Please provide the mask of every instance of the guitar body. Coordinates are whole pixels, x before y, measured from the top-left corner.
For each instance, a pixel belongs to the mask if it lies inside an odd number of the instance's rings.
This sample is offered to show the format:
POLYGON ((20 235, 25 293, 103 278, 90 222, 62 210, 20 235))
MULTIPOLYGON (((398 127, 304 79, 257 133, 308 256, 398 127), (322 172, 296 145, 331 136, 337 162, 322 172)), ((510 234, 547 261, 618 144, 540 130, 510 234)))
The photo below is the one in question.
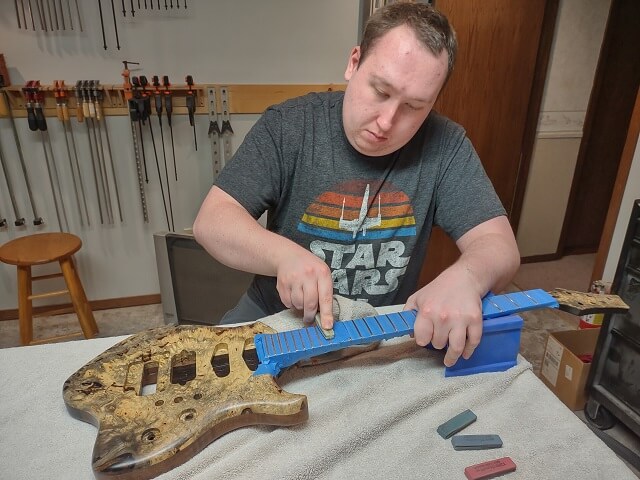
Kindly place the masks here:
POLYGON ((63 395, 66 406, 72 416, 96 425, 99 429, 92 456, 92 467, 97 478, 146 479, 159 475, 187 461, 217 438, 234 429, 255 424, 290 425, 305 422, 308 417, 306 396, 283 392, 270 375, 253 375, 258 362, 253 341, 255 335, 274 333, 272 329, 260 323, 230 328, 195 326, 170 326, 146 331, 128 338, 107 350, 72 375, 63 385, 63 395))

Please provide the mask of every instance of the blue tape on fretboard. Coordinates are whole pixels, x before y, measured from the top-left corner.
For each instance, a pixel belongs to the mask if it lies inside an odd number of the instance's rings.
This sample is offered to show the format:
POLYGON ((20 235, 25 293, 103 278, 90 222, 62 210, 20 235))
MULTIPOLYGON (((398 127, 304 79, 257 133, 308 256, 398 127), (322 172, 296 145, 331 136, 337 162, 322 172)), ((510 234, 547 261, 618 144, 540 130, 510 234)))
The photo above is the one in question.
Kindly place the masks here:
MULTIPOLYGON (((335 322, 334 327, 334 339, 328 340, 324 337, 316 326, 272 334, 258 334, 253 338, 260 363, 255 375, 267 373, 275 376, 283 369, 305 359, 358 344, 365 344, 406 335, 413 333, 416 316, 415 310, 361 318, 353 320, 335 322)), ((482 302, 483 319, 487 320, 515 314, 520 312, 544 308, 558 308, 558 302, 545 291, 539 289, 500 295, 487 295, 482 302)))
POLYGON ((538 289, 499 295, 491 295, 484 298, 482 303, 483 319, 489 319, 542 308, 558 308, 559 305, 556 299, 543 290, 538 289))

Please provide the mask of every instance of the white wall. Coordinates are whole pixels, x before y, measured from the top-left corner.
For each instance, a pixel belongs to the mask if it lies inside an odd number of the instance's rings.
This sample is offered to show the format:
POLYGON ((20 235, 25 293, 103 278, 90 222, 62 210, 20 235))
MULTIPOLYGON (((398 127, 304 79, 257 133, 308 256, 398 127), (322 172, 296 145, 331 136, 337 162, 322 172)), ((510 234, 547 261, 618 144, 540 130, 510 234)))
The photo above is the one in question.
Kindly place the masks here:
POLYGON ((635 200, 640 199, 640 139, 639 137, 635 150, 627 182, 616 223, 602 278, 606 282, 613 282, 613 280, 622 248, 622 244, 628 227, 632 209, 635 200))
POLYGON ((581 139, 578 135, 571 137, 565 134, 556 138, 550 138, 539 135, 535 141, 521 218, 517 234, 518 246, 522 257, 556 253, 564 219, 581 139))
MULTIPOLYGON (((104 84, 121 84, 122 60, 137 61, 142 65, 131 75, 168 75, 173 83, 183 83, 187 74, 192 75, 196 83, 342 83, 348 53, 357 41, 359 0, 325 0, 321 2, 294 0, 229 0, 203 1, 189 0, 187 10, 137 11, 134 19, 116 9, 121 50, 117 51, 109 2, 103 2, 108 49, 103 49, 97 2, 80 2, 84 31, 71 31, 48 33, 18 30, 12 6, 0 10, 0 50, 4 55, 13 85, 20 85, 29 80, 40 80, 45 86, 60 78, 70 85, 79 79, 98 79, 104 84)), ((81 156, 83 177, 91 202, 91 227, 80 227, 62 128, 56 119, 48 119, 49 131, 64 192, 64 200, 72 231, 83 239, 83 249, 75 256, 89 300, 127 297, 159 293, 152 234, 166 228, 149 134, 145 126, 145 143, 150 183, 145 187, 150 215, 149 225, 142 221, 129 119, 125 117, 108 117, 107 122, 125 220, 111 225, 100 225, 88 154, 86 127, 73 120, 73 129, 81 156)), ((27 219, 27 227, 14 227, 12 210, 4 180, 0 178, 0 214, 8 220, 9 228, 0 229, 0 243, 28 234, 58 229, 39 133, 29 131, 25 119, 17 119, 19 134, 28 167, 38 213, 48 224, 35 228, 8 119, 0 119, 0 140, 14 185, 21 215, 27 219)), ((171 183, 176 231, 190 227, 201 202, 212 182, 211 155, 207 137, 208 120, 206 116, 197 117, 198 152, 193 149, 193 133, 186 116, 174 117, 174 132, 179 181, 171 183)), ((0 263, 0 310, 17 308, 16 275, 15 268, 0 263)), ((257 117, 252 115, 232 116, 235 149, 257 117)), ((156 115, 152 119, 160 160, 162 155, 156 115)), ((169 136, 165 125, 165 138, 168 157, 171 163, 169 136)), ((52 286, 44 284, 37 291, 52 286)))

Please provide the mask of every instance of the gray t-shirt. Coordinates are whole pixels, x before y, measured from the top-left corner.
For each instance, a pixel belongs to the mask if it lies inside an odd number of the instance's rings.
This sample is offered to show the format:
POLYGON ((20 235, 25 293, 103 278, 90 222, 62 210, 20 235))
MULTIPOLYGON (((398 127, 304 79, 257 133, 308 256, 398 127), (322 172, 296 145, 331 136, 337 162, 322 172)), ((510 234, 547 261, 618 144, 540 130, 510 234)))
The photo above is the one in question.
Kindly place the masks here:
MULTIPOLYGON (((294 241, 323 259, 331 268, 335 293, 353 299, 363 299, 375 306, 401 304, 415 291, 433 224, 438 225, 455 240, 480 223, 505 213, 473 147, 460 126, 433 111, 413 138, 400 150, 382 157, 370 157, 356 151, 345 136, 342 121, 343 91, 304 95, 269 108, 253 127, 236 153, 217 179, 216 185, 237 200, 256 219, 268 210, 267 228, 294 241)), ((277 294, 275 277, 256 276, 248 292, 249 297, 270 314, 285 309, 277 294)))

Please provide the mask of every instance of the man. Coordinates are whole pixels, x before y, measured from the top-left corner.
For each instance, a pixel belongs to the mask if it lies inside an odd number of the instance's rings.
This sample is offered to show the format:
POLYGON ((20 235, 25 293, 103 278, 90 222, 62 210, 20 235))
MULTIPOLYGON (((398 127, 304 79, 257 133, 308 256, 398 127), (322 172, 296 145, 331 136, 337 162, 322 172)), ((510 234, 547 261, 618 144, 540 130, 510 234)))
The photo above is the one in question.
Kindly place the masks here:
POLYGON ((210 254, 226 265, 257 274, 252 285, 237 307, 225 316, 224 322, 249 321, 289 308, 300 310, 308 322, 319 312, 323 328, 331 328, 333 292, 354 299, 363 299, 375 306, 405 303, 405 308, 418 310, 414 333, 417 344, 447 349, 445 364, 451 367, 461 355, 469 359, 482 335, 481 298, 488 292, 503 289, 519 266, 519 253, 504 210, 462 128, 431 110, 453 67, 457 45, 455 35, 444 16, 426 4, 396 3, 378 10, 367 23, 361 44, 352 50, 345 73, 346 91, 312 94, 269 108, 254 126, 205 199, 194 225, 195 238, 210 254), (459 260, 421 290, 415 291, 433 223, 440 226, 455 240, 461 252, 459 260), (269 211, 266 230, 257 221, 263 212, 269 211))

